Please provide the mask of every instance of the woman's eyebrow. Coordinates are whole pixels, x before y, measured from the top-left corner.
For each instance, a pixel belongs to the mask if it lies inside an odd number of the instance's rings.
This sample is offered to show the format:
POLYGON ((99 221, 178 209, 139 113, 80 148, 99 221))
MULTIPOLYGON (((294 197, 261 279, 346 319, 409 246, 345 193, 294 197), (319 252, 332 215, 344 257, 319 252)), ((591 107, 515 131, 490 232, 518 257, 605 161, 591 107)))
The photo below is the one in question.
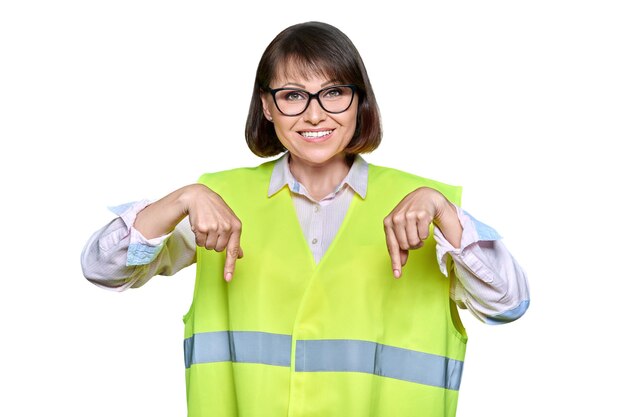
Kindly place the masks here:
POLYGON ((284 84, 280 87, 282 88, 290 86, 294 86, 303 89, 305 89, 305 86, 301 84, 293 82, 288 82, 284 84))
MULTIPOLYGON (((303 89, 307 88, 303 85, 296 82, 292 82, 290 81, 281 86, 280 88, 284 88, 290 86, 298 87, 299 88, 303 89)), ((326 82, 322 84, 321 83, 321 88, 323 88, 330 85, 337 84, 340 82, 337 80, 330 80, 326 82)))

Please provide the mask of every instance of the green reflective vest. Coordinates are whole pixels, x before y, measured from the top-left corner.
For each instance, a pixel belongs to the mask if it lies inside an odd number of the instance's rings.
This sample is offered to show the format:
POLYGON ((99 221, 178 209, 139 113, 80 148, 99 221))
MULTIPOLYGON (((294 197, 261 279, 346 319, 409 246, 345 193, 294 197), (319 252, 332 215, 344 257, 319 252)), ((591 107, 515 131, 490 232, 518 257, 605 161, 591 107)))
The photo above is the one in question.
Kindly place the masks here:
POLYGON ((355 196, 339 231, 321 261, 316 265, 303 234, 287 186, 271 197, 267 195, 274 161, 254 167, 203 175, 199 180, 218 193, 243 222, 241 244, 246 256, 237 261, 234 279, 228 284, 223 279, 224 254, 199 248, 197 254, 197 274, 193 302, 185 318, 185 356, 188 415, 219 417, 352 417, 455 416, 467 338, 454 304, 449 300, 449 282, 438 268, 432 234, 422 249, 411 251, 401 279, 393 278, 382 221, 404 196, 422 185, 436 188, 456 204, 460 203, 461 189, 391 169, 369 165, 367 195, 365 199, 355 196))

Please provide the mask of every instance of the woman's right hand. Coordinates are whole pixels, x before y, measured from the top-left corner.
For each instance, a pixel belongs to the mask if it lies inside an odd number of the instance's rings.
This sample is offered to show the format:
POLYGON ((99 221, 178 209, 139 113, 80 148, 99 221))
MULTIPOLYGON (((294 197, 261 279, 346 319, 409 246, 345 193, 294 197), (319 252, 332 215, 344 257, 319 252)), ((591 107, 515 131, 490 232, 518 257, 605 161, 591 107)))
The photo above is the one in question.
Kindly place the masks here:
POLYGON ((188 215, 191 228, 195 236, 197 246, 204 247, 209 250, 220 252, 226 250, 226 258, 224 270, 224 279, 230 282, 234 273, 236 260, 243 257, 243 251, 240 245, 240 238, 242 230, 241 222, 232 210, 224 201, 221 196, 202 184, 194 184, 189 186, 189 191, 183 195, 184 212, 188 215))
POLYGON ((240 239, 242 228, 241 222, 230 208, 219 195, 204 185, 200 184, 192 184, 181 188, 144 208, 137 216, 134 227, 148 239, 170 233, 183 218, 188 216, 197 246, 220 252, 226 250, 226 257, 224 269, 224 279, 230 282, 234 273, 236 260, 243 257, 243 251, 240 245, 240 239))

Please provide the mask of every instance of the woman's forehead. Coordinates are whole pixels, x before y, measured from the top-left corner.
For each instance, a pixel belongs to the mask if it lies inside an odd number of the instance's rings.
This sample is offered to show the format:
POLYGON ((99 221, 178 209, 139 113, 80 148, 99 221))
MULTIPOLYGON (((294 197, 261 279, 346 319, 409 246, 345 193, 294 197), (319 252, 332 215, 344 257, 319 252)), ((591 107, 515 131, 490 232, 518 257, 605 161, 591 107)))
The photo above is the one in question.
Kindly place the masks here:
POLYGON ((290 59, 280 63, 276 67, 272 79, 276 82, 284 81, 285 82, 290 81, 292 82, 317 80, 322 79, 326 81, 334 80, 335 76, 330 72, 325 63, 316 63, 302 62, 294 59, 290 59))

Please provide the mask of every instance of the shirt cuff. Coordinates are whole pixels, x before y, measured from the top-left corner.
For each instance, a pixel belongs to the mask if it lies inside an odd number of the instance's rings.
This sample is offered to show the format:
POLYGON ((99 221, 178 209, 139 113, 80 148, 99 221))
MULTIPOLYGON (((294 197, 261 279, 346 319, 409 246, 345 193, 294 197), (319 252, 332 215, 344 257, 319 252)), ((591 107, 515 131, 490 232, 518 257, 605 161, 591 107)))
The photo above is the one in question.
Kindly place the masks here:
POLYGON ((127 255, 126 266, 132 266, 145 265, 150 263, 158 256, 162 249, 166 240, 172 233, 151 239, 145 238, 138 230, 133 227, 137 214, 151 203, 148 199, 135 202, 132 202, 109 208, 113 213, 118 215, 124 222, 130 234, 130 240, 127 255))
POLYGON ((460 247, 456 248, 446 240, 443 234, 438 227, 434 226, 434 236, 437 243, 436 250, 437 258, 441 272, 446 276, 448 276, 447 262, 450 255, 459 255, 468 247, 480 241, 493 241, 502 239, 497 231, 489 226, 479 221, 459 207, 456 207, 458 217, 463 230, 462 234, 460 247))

